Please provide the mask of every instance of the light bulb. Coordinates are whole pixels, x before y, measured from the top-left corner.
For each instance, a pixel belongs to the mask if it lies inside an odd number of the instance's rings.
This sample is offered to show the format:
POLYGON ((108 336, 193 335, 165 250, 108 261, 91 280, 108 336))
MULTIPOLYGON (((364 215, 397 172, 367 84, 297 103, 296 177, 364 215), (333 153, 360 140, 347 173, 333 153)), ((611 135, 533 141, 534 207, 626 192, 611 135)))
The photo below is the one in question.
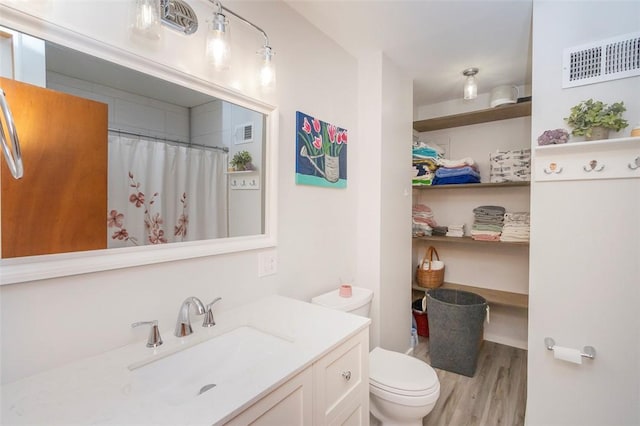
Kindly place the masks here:
POLYGON ((264 46, 258 53, 260 54, 261 58, 259 73, 259 79, 260 85, 264 88, 273 88, 275 85, 276 74, 275 65, 273 59, 274 52, 270 46, 264 46))
POLYGON ((229 43, 229 33, 228 22, 224 14, 219 13, 215 13, 207 35, 206 46, 206 55, 209 61, 214 67, 217 70, 229 69, 230 48, 229 43))
POLYGON ((160 27, 159 6, 157 0, 136 0, 131 29, 134 34, 142 36, 149 39, 156 40, 160 38, 160 27))
POLYGON ((475 99, 477 96, 477 85, 475 77, 471 76, 469 76, 466 80, 464 86, 464 99, 466 100, 475 99))
POLYGON ((479 70, 478 68, 468 68, 461 73, 467 77, 463 87, 463 96, 465 100, 469 100, 477 98, 477 82, 475 76, 479 70))

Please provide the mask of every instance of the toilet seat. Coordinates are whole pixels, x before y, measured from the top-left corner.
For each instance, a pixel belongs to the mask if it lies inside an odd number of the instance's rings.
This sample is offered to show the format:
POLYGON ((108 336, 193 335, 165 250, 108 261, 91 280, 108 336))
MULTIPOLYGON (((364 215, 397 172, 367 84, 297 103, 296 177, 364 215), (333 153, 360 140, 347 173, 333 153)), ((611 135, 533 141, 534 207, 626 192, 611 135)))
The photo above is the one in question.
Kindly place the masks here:
POLYGON ((370 353, 369 359, 370 367, 370 392, 389 401, 411 406, 427 404, 436 401, 439 395, 440 385, 436 372, 431 366, 416 358, 403 354, 376 347, 370 353))

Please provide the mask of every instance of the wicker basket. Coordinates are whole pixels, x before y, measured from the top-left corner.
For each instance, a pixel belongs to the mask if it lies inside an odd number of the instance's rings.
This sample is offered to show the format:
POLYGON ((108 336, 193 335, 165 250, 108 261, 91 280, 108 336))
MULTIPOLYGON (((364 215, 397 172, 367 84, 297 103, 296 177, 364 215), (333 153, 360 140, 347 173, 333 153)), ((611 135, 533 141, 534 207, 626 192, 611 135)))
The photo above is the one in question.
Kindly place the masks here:
POLYGON ((435 288, 439 287, 443 284, 445 270, 444 263, 440 269, 433 269, 433 255, 435 254, 437 260, 440 261, 437 251, 434 246, 429 246, 421 262, 417 267, 416 274, 416 281, 419 286, 427 288, 435 288), (428 269, 424 268, 425 263, 428 263, 428 269))

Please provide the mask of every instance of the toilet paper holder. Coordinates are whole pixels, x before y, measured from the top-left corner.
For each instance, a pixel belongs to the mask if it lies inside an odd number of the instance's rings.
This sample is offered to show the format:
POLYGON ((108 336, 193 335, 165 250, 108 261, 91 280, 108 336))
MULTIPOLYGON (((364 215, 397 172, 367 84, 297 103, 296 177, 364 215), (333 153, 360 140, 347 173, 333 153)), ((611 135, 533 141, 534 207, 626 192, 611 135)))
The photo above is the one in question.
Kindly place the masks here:
MULTIPOLYGON (((594 359, 596 355, 596 351, 594 347, 590 346, 584 346, 581 352, 581 356, 584 358, 594 359)), ((553 338, 547 337, 544 340, 545 345, 547 349, 548 350, 553 351, 555 346, 555 342, 553 338)))

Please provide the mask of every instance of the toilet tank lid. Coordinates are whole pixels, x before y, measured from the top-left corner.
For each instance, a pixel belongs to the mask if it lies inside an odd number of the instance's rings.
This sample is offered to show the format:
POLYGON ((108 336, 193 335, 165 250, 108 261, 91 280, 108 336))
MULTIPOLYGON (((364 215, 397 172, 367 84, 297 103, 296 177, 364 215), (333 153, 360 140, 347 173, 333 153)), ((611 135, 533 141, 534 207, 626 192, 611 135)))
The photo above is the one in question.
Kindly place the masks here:
POLYGON ((369 289, 352 286, 352 297, 343 297, 339 295, 339 290, 337 289, 312 298, 311 303, 316 304, 330 308, 347 312, 357 309, 371 302, 373 295, 373 291, 369 289))

